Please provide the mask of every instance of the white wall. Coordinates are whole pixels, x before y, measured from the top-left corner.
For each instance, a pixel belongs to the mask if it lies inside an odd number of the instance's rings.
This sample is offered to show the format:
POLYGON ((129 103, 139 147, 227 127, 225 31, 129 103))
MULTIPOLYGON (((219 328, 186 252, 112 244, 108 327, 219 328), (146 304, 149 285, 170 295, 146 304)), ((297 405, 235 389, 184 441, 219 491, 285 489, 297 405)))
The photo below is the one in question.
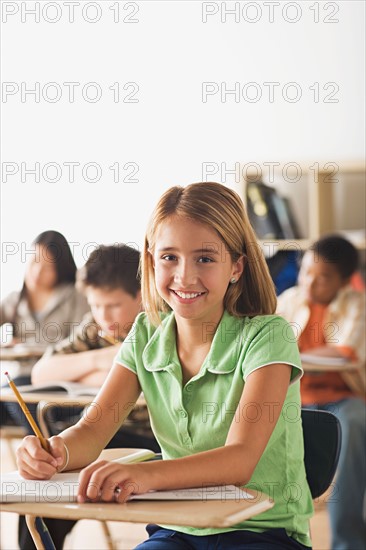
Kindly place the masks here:
MULTIPOLYGON (((2 201, 2 291, 4 295, 21 284, 26 256, 23 251, 40 231, 53 228, 61 231, 74 245, 77 263, 81 265, 91 250, 87 243, 135 242, 141 246, 145 224, 154 204, 164 189, 176 184, 185 184, 204 179, 203 162, 234 169, 236 163, 290 162, 309 163, 362 159, 364 155, 364 3, 357 1, 327 2, 200 2, 192 1, 88 2, 74 2, 74 22, 70 22, 72 5, 65 2, 2 2, 3 95, 2 102, 2 160, 3 176, 2 201), (97 163, 102 173, 99 182, 87 182, 80 169, 87 163, 97 163), (110 167, 119 162, 123 179, 134 166, 138 169, 134 182, 114 182, 110 167), (211 91, 237 87, 240 96, 202 95, 203 82, 212 82, 211 91), (134 103, 114 102, 114 92, 109 87, 120 82, 120 99, 138 88, 134 103), (36 184, 34 175, 22 173, 21 162, 26 169, 40 163, 40 182, 36 184), (47 181, 58 175, 52 166, 42 176, 42 167, 55 162, 63 172, 58 182, 47 181), (64 163, 78 162, 73 183, 64 163), (37 86, 40 90, 39 102, 31 95, 20 92, 37 86), (74 103, 70 101, 69 89, 63 82, 76 82, 74 103), (99 101, 91 102, 95 90, 89 82, 96 82, 102 95, 99 101), (225 15, 220 6, 239 9, 236 15, 225 15), (275 82, 273 102, 269 98, 268 82, 275 82), (27 10, 36 8, 39 4, 39 23, 27 10), (299 101, 291 102, 295 91, 302 93, 299 101), (257 102, 250 102, 255 92, 263 95, 257 102), (319 83, 319 99, 315 98, 314 83, 319 83), (57 89, 61 94, 59 101, 51 102, 57 89), (118 4, 120 22, 114 22, 118 4), (271 23, 269 3, 274 12, 271 23), (133 24, 122 19, 136 19, 133 24)), ((236 175, 226 178, 226 184, 237 186, 236 175)), ((208 178, 223 182, 222 170, 208 178)), ((93 179, 95 173, 91 167, 86 176, 93 179)))

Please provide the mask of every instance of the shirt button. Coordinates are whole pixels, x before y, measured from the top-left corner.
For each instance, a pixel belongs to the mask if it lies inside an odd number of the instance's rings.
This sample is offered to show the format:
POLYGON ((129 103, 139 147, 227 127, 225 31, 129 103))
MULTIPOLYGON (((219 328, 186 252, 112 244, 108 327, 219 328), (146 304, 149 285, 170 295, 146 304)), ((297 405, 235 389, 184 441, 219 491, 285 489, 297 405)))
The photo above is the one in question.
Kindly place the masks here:
POLYGON ((181 410, 180 414, 182 418, 186 418, 187 416, 187 415, 186 411, 182 410, 181 410))
POLYGON ((191 384, 187 386, 186 385, 186 390, 187 392, 191 392, 192 390, 192 384, 191 384))

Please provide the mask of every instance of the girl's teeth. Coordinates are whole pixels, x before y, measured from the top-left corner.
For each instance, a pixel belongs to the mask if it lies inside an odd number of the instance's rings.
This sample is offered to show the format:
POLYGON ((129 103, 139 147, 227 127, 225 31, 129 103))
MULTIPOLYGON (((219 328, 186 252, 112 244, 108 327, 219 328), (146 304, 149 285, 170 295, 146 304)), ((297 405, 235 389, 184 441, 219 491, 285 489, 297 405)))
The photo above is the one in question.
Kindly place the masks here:
POLYGON ((186 293, 175 291, 178 296, 184 299, 191 299, 196 297, 200 295, 202 293, 186 293))

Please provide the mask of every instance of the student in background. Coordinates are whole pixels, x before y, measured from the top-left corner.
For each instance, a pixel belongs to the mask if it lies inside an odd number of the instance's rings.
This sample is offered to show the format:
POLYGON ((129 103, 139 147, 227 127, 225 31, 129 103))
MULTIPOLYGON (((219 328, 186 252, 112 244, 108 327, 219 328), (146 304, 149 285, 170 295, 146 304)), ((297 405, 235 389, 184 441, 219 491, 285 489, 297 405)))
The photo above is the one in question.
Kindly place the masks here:
MULTIPOLYGON (((0 309, 0 324, 10 323, 13 328, 13 337, 12 344, 20 343, 43 347, 61 341, 70 334, 72 327, 80 322, 83 316, 89 309, 86 299, 75 287, 76 267, 70 248, 64 236, 56 231, 44 231, 33 241, 34 251, 26 269, 22 291, 14 291, 1 302, 0 309)), ((32 366, 36 363, 34 359, 19 361, 19 373, 13 377, 18 385, 29 384, 32 366)), ((2 414, 6 415, 2 406, 2 414)), ((16 409, 12 406, 10 412, 16 409)))
POLYGON ((46 346, 60 341, 69 335, 72 326, 80 321, 89 308, 85 298, 75 287, 76 271, 76 266, 68 243, 63 235, 56 231, 44 231, 33 241, 34 251, 26 269, 22 291, 14 291, 0 303, 0 324, 10 323, 13 328, 13 343, 36 344, 46 346))
POLYGON ((56 380, 73 381, 97 387, 103 383, 121 342, 125 339, 137 315, 141 310, 141 299, 140 282, 138 278, 138 270, 140 255, 138 250, 125 245, 115 245, 109 246, 101 245, 91 253, 85 265, 79 270, 77 287, 85 295, 91 311, 87 313, 69 337, 49 348, 41 359, 35 366, 32 372, 32 384, 38 384, 56 380))
MULTIPOLYGON (((365 362, 365 293, 353 290, 349 284, 352 276, 358 268, 358 252, 352 244, 340 236, 331 235, 318 240, 304 255, 299 275, 298 286, 287 290, 278 299, 278 312, 295 325, 299 332, 298 341, 300 351, 311 353, 316 356, 341 357, 365 362)), ((364 550, 366 543, 365 519, 363 513, 366 484, 366 458, 365 443, 366 439, 365 365, 361 371, 306 373, 301 382, 302 403, 307 406, 333 412, 340 420, 342 432, 342 445, 334 492, 328 502, 332 539, 332 550, 364 550)))
POLYGON ((99 420, 91 424, 84 419, 50 440, 50 454, 42 449, 36 436, 25 439, 18 450, 18 469, 25 478, 49 479, 57 470, 84 468, 80 474, 79 503, 92 496, 105 502, 124 502, 131 492, 229 484, 250 485, 264 489, 270 484, 274 489, 274 508, 232 528, 198 529, 187 526, 148 526, 150 539, 137 548, 165 549, 180 548, 292 549, 310 548, 308 519, 312 513, 312 500, 306 477, 303 456, 303 436, 300 419, 300 379, 302 371, 296 343, 283 340, 283 334, 290 330, 285 320, 275 315, 276 297, 265 261, 252 245, 255 238, 240 198, 235 192, 217 183, 200 183, 169 189, 160 199, 147 230, 142 265, 143 303, 148 312, 139 314, 131 332, 122 345, 106 381, 96 399, 101 411, 99 420), (95 460, 129 413, 143 389, 155 434, 166 460, 130 465, 95 460), (287 404, 298 408, 299 422, 289 422, 286 417, 287 404), (301 498, 289 498, 288 491, 293 486, 300 487, 301 498))
MULTIPOLYGON (((69 335, 74 325, 79 324, 83 316, 89 309, 86 299, 75 287, 76 273, 76 266, 68 243, 63 235, 56 231, 44 231, 33 241, 34 251, 26 269, 22 291, 14 291, 0 303, 0 324, 10 323, 13 328, 13 343, 36 344, 42 347, 61 341, 69 335)), ((13 403, 7 404, 1 403, 1 424, 14 423, 21 424, 25 419, 18 405, 13 403)), ((13 378, 18 385, 29 384, 31 380, 31 370, 35 362, 34 358, 18 362, 19 370, 13 378)))

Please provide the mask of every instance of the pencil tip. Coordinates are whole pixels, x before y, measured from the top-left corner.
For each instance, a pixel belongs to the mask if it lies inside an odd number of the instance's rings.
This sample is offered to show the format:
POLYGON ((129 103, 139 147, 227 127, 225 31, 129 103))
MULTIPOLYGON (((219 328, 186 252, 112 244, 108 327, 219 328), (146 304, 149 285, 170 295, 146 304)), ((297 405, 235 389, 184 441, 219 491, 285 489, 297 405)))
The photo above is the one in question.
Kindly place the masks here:
POLYGON ((7 375, 9 374, 7 370, 4 374, 4 375, 9 376, 7 375))

